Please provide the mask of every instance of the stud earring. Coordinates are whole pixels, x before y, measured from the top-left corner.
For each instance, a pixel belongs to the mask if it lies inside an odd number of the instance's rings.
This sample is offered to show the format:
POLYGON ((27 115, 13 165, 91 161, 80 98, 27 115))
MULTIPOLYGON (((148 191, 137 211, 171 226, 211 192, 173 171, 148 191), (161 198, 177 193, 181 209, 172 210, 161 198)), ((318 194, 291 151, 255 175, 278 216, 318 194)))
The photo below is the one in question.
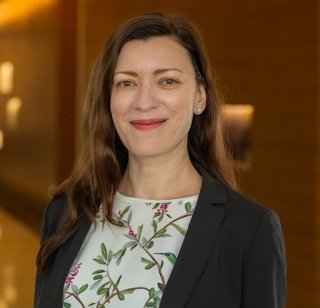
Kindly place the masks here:
POLYGON ((196 111, 197 115, 200 115, 202 112, 203 111, 201 106, 198 106, 196 111))

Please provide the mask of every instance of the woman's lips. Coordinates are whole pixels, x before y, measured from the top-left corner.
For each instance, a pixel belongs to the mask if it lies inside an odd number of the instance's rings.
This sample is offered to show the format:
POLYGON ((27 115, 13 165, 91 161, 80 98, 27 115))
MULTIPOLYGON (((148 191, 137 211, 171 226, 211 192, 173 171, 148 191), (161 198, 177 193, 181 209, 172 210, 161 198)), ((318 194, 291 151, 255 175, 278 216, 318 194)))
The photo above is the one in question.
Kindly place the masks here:
POLYGON ((130 122, 135 129, 142 131, 150 131, 162 125, 163 125, 166 120, 167 119, 143 119, 139 120, 134 120, 130 122))

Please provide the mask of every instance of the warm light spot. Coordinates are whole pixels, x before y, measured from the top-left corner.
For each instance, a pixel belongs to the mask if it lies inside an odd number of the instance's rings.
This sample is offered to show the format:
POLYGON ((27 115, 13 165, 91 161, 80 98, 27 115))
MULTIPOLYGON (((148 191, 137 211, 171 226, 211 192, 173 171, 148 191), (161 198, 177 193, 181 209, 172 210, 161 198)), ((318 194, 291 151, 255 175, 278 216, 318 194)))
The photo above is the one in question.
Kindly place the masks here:
POLYGON ((5 264, 3 268, 3 280, 5 283, 3 287, 2 292, 4 296, 5 301, 10 304, 14 303, 17 299, 17 290, 15 286, 16 276, 16 269, 14 265, 10 264, 5 264))
POLYGON ((2 299, 0 299, 0 308, 9 308, 9 304, 8 304, 2 299))
MULTIPOLYGON (((4 135, 2 130, 0 130, 0 150, 3 149, 4 145, 4 135)), ((1 237, 1 232, 0 234, 1 237)), ((0 230, 1 231, 1 228, 0 230)))
POLYGON ((14 303, 16 301, 17 297, 17 289, 12 285, 6 285, 3 289, 3 291, 5 298, 8 303, 14 303))
POLYGON ((20 98, 16 97, 14 97, 7 101, 6 108, 6 116, 7 124, 8 128, 13 129, 15 129, 16 128, 18 124, 18 120, 19 114, 21 107, 22 104, 20 98))
POLYGON ((232 104, 227 104, 223 106, 223 110, 225 119, 227 122, 231 121, 235 123, 236 122, 239 130, 240 129, 245 130, 249 128, 252 122, 254 111, 254 106, 250 105, 232 104))
POLYGON ((0 3, 0 26, 2 26, 10 23, 19 21, 20 20, 24 20, 35 12, 51 5, 58 0, 43 0, 39 1, 31 0, 2 0, 0 3))
POLYGON ((0 66, 0 93, 5 94, 7 94, 11 92, 13 88, 13 81, 14 65, 10 62, 7 61, 7 62, 2 63, 0 66))
POLYGON ((254 111, 254 107, 251 105, 245 105, 229 104, 224 106, 223 110, 224 122, 227 140, 232 153, 233 159, 241 169, 248 169, 250 166, 252 154, 251 152, 252 138, 251 134, 253 119, 254 111))

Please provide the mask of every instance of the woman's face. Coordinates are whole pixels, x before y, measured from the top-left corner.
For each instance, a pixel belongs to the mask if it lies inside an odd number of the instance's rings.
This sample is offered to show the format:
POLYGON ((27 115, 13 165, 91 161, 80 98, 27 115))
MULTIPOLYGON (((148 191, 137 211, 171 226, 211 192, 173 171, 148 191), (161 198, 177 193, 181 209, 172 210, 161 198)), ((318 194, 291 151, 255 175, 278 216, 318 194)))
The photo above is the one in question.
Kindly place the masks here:
POLYGON ((158 157, 164 155, 176 155, 182 151, 187 151, 187 138, 194 114, 198 107, 205 108, 206 99, 203 87, 197 83, 194 68, 187 50, 170 37, 157 37, 144 40, 136 40, 125 43, 119 55, 114 74, 111 97, 111 112, 116 129, 123 143, 128 150, 130 155, 137 158, 146 157, 158 157))

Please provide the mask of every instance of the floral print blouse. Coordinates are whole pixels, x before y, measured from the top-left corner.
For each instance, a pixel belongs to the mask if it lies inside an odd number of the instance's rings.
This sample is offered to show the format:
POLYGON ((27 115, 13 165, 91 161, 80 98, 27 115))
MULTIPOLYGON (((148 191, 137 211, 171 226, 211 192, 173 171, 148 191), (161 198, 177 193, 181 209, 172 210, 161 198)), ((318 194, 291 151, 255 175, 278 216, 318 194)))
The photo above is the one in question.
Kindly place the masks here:
POLYGON ((63 293, 63 307, 105 307, 118 308, 129 307, 133 308, 152 307, 159 307, 162 295, 178 255, 199 196, 193 196, 181 199, 165 200, 147 200, 129 197, 116 193, 113 216, 116 221, 121 222, 122 226, 113 225, 108 222, 103 223, 101 219, 101 207, 96 216, 97 224, 96 228, 92 225, 66 278, 63 293))

